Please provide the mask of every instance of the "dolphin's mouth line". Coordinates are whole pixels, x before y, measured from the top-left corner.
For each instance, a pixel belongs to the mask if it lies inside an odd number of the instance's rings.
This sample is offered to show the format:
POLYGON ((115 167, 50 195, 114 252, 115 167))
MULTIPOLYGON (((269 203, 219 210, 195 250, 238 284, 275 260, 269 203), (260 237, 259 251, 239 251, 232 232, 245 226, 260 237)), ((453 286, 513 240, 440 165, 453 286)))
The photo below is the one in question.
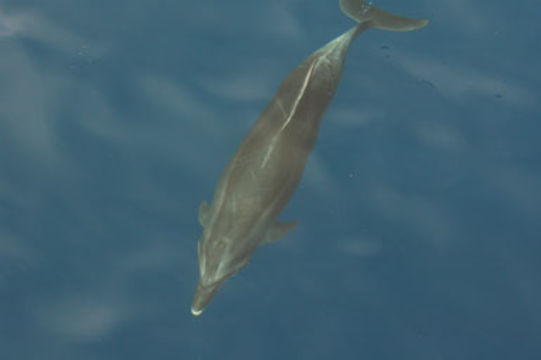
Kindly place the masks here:
POLYGON ((227 274, 223 279, 215 281, 211 283, 207 284, 203 284, 200 282, 198 283, 198 287, 202 290, 206 291, 208 290, 212 290, 217 287, 222 285, 227 279, 230 275, 231 274, 227 274))
POLYGON ((207 290, 215 287, 220 284, 218 283, 221 281, 217 281, 210 284, 206 285, 199 284, 199 287, 203 290, 207 290))

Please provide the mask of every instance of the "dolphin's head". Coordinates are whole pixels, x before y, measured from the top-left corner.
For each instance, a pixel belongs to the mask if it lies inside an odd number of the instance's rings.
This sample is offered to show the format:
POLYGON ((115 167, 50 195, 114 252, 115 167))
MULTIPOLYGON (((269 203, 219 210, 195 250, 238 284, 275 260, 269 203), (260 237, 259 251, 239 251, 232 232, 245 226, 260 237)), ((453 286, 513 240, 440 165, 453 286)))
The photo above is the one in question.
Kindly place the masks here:
POLYGON ((204 231, 203 235, 198 244, 199 276, 199 281, 194 296, 191 308, 192 314, 196 316, 200 315, 216 293, 222 284, 230 277, 236 273, 245 266, 248 262, 254 249, 250 246, 238 246, 243 244, 242 241, 236 241, 232 238, 227 236, 223 236, 215 237, 217 232, 204 231))

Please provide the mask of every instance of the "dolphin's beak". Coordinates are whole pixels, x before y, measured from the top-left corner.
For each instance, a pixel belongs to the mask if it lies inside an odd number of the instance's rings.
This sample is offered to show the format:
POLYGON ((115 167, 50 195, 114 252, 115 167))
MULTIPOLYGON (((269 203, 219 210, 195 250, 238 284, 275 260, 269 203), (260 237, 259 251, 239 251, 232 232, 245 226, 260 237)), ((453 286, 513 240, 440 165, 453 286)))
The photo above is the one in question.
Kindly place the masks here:
POLYGON ((194 296, 191 308, 191 313, 195 316, 199 316, 211 300, 223 282, 223 281, 218 282, 207 286, 203 286, 199 280, 194 296))

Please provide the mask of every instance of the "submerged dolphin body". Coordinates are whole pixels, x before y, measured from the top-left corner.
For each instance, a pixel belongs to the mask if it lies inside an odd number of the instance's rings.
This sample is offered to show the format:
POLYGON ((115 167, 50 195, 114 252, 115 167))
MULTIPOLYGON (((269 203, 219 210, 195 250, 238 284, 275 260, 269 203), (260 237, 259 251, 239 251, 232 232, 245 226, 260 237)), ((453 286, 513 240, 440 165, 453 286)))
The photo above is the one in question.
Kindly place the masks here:
POLYGON ((277 220, 299 183, 308 157, 315 143, 321 119, 336 90, 341 74, 346 53, 353 39, 361 32, 372 27, 388 30, 401 31, 414 30, 425 26, 428 20, 418 20, 399 17, 380 10, 362 0, 340 0, 340 7, 345 14, 357 21, 358 25, 331 41, 311 55, 286 77, 275 95, 241 144, 224 171, 215 190, 211 207, 203 201, 199 210, 199 221, 204 230, 198 244, 199 278, 191 309, 193 315, 200 315, 218 289, 227 279, 245 266, 258 245, 276 241, 295 226, 295 222, 283 223, 277 220))

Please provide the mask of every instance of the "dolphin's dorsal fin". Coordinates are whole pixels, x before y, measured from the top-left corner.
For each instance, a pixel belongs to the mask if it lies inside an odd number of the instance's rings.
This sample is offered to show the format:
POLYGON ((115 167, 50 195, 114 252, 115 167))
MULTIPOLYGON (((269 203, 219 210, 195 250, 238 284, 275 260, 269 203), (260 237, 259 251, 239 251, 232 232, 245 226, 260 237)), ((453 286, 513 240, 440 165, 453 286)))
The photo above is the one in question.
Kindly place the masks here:
POLYGON ((281 238, 295 227, 298 221, 292 221, 290 222, 277 222, 267 230, 263 239, 261 243, 266 244, 272 243, 276 241, 281 238))
POLYGON ((198 220, 200 224, 203 228, 205 228, 208 222, 209 214, 209 207, 206 201, 204 199, 199 206, 198 215, 198 220))

